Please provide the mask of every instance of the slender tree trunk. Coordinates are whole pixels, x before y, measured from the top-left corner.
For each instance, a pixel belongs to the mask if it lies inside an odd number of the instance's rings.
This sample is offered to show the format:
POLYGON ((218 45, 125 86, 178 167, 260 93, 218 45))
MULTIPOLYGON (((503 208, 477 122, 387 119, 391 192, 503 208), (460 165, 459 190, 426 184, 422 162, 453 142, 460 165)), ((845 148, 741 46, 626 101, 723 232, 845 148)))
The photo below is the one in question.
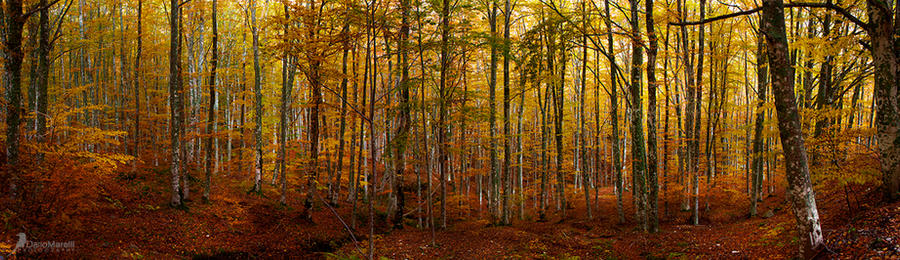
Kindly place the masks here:
POLYGON ((172 174, 171 184, 173 189, 171 198, 170 205, 174 207, 181 206, 182 202, 181 192, 179 182, 181 178, 181 166, 183 155, 181 137, 182 139, 183 109, 183 88, 181 82, 181 39, 180 34, 181 12, 180 0, 170 0, 170 16, 169 20, 170 32, 169 73, 169 87, 171 122, 170 130, 172 154, 171 156, 170 167, 172 174))
MULTIPOLYGON (((523 133, 523 117, 525 100, 524 99, 525 95, 524 90, 520 95, 518 111, 517 131, 516 138, 518 157, 517 161, 518 169, 519 210, 519 219, 522 220, 524 219, 526 199, 526 195, 524 187, 524 174, 523 169, 524 159, 523 157, 525 152, 522 135, 523 133)), ((526 81, 525 73, 524 71, 520 73, 520 86, 526 86, 526 81)))
MULTIPOLYGON (((692 175, 692 179, 691 183, 693 204, 692 217, 692 223, 699 226, 699 164, 700 156, 699 151, 700 143, 699 139, 701 134, 700 129, 702 124, 701 117, 703 65, 704 65, 704 50, 705 42, 704 38, 705 30, 702 23, 699 27, 698 50, 698 54, 696 83, 693 98, 693 123, 688 126, 693 128, 693 138, 689 134, 689 139, 692 140, 691 157, 690 171, 692 175)), ((705 19, 705 12, 706 0, 700 0, 700 19, 705 19)))
POLYGON ((398 124, 396 134, 393 141, 395 148, 394 152, 395 162, 395 185, 394 189, 397 194, 397 207, 394 218, 394 227, 402 229, 403 225, 404 202, 404 194, 403 175, 406 168, 405 155, 409 138, 410 127, 411 123, 410 114, 411 107, 410 102, 408 52, 409 24, 408 20, 409 4, 408 0, 401 0, 401 20, 400 37, 398 45, 401 61, 401 77, 399 85, 399 107, 397 113, 398 124))
MULTIPOLYGON (((623 187, 622 165, 620 160, 621 156, 619 144, 618 109, 618 102, 616 81, 617 67, 614 55, 609 55, 610 81, 610 119, 612 127, 611 131, 612 155, 612 167, 614 172, 615 178, 616 208, 618 216, 618 223, 625 223, 622 199, 623 187)), ((605 2, 606 26, 609 31, 607 35, 608 53, 615 53, 614 50, 612 29, 609 2, 605 2)))
POLYGON ((753 152, 751 196, 751 203, 750 216, 755 216, 757 213, 757 204, 761 199, 761 193, 763 162, 763 139, 762 135, 765 116, 765 109, 764 107, 768 82, 768 66, 765 54, 765 47, 764 35, 760 32, 757 38, 757 60, 756 62, 758 102, 756 108, 756 119, 754 127, 753 148, 753 152))
MULTIPOLYGON (((34 98, 37 104, 36 115, 36 133, 38 142, 43 143, 47 140, 48 98, 48 90, 51 61, 48 57, 54 45, 51 45, 50 32, 49 12, 50 6, 48 6, 47 0, 39 0, 39 6, 43 7, 39 12, 39 20, 38 24, 39 28, 37 56, 38 56, 37 65, 37 77, 31 80, 35 81, 36 91, 34 98)), ((38 154, 39 158, 42 158, 42 155, 38 154)), ((122 59, 123 65, 124 67, 124 59, 122 59)))
MULTIPOLYGON (((586 206, 586 212, 588 219, 593 219, 590 198, 591 178, 585 163, 587 153, 586 149, 585 126, 585 96, 587 85, 587 62, 588 56, 587 51, 588 37, 586 33, 583 33, 581 41, 582 45, 582 54, 581 75, 580 112, 579 119, 580 117, 579 136, 581 143, 581 152, 579 155, 582 161, 580 169, 583 182, 583 188, 586 206)), ((582 24, 582 28, 587 28, 588 20, 586 5, 586 0, 581 0, 582 24)), ((600 129, 598 126, 595 131, 600 129)))
POLYGON ((643 131, 643 110, 641 85, 642 75, 642 66, 643 60, 641 43, 639 41, 640 37, 639 14, 639 0, 631 0, 631 13, 632 45, 631 78, 630 91, 631 97, 629 101, 631 112, 631 122, 630 127, 632 139, 632 174, 634 180, 633 187, 635 194, 637 220, 643 231, 645 232, 649 231, 649 225, 648 216, 649 212, 647 178, 647 162, 643 131))
POLYGON ((344 167, 344 154, 345 140, 346 124, 347 108, 348 104, 347 99, 347 93, 348 77, 347 64, 350 41, 349 35, 349 21, 343 25, 341 34, 343 38, 342 63, 342 67, 341 92, 340 97, 341 101, 340 116, 340 128, 338 136, 339 140, 336 175, 332 183, 333 187, 329 193, 332 200, 332 204, 337 204, 337 200, 341 189, 341 185, 340 183, 344 167))
MULTIPOLYGON (((663 83, 665 95, 665 106, 663 107, 664 119, 663 142, 662 179, 663 183, 662 185, 663 209, 665 218, 669 216, 668 197, 668 186, 669 180, 668 176, 669 166, 669 156, 670 131, 669 127, 670 115, 670 101, 671 95, 670 91, 668 74, 669 66, 669 35, 670 29, 667 25, 665 34, 664 45, 665 49, 664 52, 663 83)), ((657 225, 658 223, 658 210, 657 212, 657 225)), ((675 87, 677 88, 677 82, 675 87)))
POLYGON ((446 194, 447 196, 446 183, 447 160, 448 146, 446 132, 447 108, 449 103, 447 89, 448 76, 451 62, 449 55, 450 26, 449 21, 450 0, 443 0, 442 8, 440 14, 441 38, 440 73, 439 100, 438 143, 439 152, 438 153, 440 183, 441 187, 441 228, 445 230, 447 226, 446 215, 446 194))
POLYGON ((250 0, 251 25, 252 43, 254 66, 254 82, 255 104, 255 128, 254 132, 255 144, 255 157, 254 162, 255 166, 254 175, 254 185, 252 191, 257 193, 261 193, 261 187, 260 182, 262 174, 263 168, 262 141, 262 126, 263 108, 262 100, 263 96, 261 91, 262 79, 259 57, 259 34, 257 26, 257 21, 256 0, 250 0))
MULTIPOLYGON (((4 40, 5 56, 4 76, 5 88, 7 92, 7 100, 8 104, 6 121, 7 125, 6 142, 6 153, 7 159, 6 163, 8 167, 15 168, 19 162, 19 136, 20 121, 25 108, 22 105, 22 92, 21 87, 22 83, 21 72, 24 54, 22 49, 23 25, 27 18, 23 12, 23 4, 21 0, 6 0, 5 20, 6 34, 4 40)), ((15 171, 11 171, 10 186, 10 198, 16 198, 17 186, 19 176, 15 171)))
POLYGON ((493 0, 490 4, 490 13, 488 18, 490 23, 491 37, 489 41, 491 55, 490 59, 489 94, 489 107, 490 111, 489 116, 490 132, 489 136, 491 165, 490 170, 491 175, 490 204, 491 210, 495 217, 500 217, 499 212, 499 189, 500 181, 499 164, 497 156, 497 140, 496 135, 497 131, 496 120, 496 85, 497 63, 497 43, 493 40, 497 38, 497 27, 496 23, 497 17, 497 8, 496 4, 493 0))
MULTIPOLYGON (((211 51, 212 53, 210 73, 207 85, 209 89, 209 95, 210 95, 207 119, 208 121, 207 129, 206 152, 206 176, 204 184, 203 201, 208 203, 209 199, 211 176, 213 174, 212 161, 215 155, 213 152, 213 128, 215 124, 217 124, 215 107, 216 93, 216 80, 218 61, 218 44, 217 9, 217 0, 212 0, 212 47, 211 51)), ((282 138, 282 144, 285 139, 282 138)))
POLYGON ((764 0, 762 10, 762 32, 765 36, 768 60, 771 67, 771 72, 780 136, 785 158, 786 173, 789 187, 788 192, 788 197, 792 205, 792 211, 796 220, 799 234, 799 253, 802 258, 811 258, 823 245, 824 241, 818 217, 814 192, 810 180, 806 149, 804 144, 800 122, 800 117, 794 95, 793 69, 788 61, 788 46, 786 34, 783 9, 784 5, 781 0, 764 0))
POLYGON ((143 33, 142 20, 142 12, 143 0, 138 0, 137 16, 137 42, 134 66, 134 73, 133 82, 135 111, 134 130, 134 136, 131 140, 134 142, 132 155, 136 158, 133 162, 133 170, 137 170, 137 162, 140 157, 141 132, 140 117, 141 114, 140 109, 140 91, 142 87, 141 83, 142 81, 141 66, 143 33))
POLYGON ((659 188, 658 184, 657 131, 657 117, 656 95, 658 83, 655 74, 656 62, 658 45, 653 16, 653 0, 646 0, 646 21, 647 33, 649 42, 647 70, 648 88, 647 149, 647 176, 648 194, 647 201, 650 207, 647 211, 649 224, 649 232, 654 233, 658 232, 658 192, 659 188))
POLYGON ((501 175, 503 189, 502 202, 502 224, 509 224, 509 220, 510 208, 509 203, 511 175, 510 169, 511 159, 511 142, 509 112, 510 106, 509 75, 509 68, 510 64, 509 60, 510 48, 509 34, 510 28, 510 4, 509 0, 505 0, 504 9, 504 24, 503 61, 504 65, 503 76, 503 90, 504 94, 503 103, 503 133, 504 153, 502 170, 501 175))
MULTIPOLYGON (((565 218, 566 216, 567 205, 565 193, 565 187, 566 183, 562 168, 563 162, 563 130, 562 126, 564 117, 564 102, 565 77, 567 61, 567 51, 565 39, 561 39, 559 43, 560 55, 560 71, 558 83, 558 87, 554 90, 555 94, 556 117, 554 121, 555 129, 556 151, 557 149, 556 160, 556 168, 558 200, 562 211, 562 217, 565 218)), ((561 33, 559 37, 563 38, 561 33)))

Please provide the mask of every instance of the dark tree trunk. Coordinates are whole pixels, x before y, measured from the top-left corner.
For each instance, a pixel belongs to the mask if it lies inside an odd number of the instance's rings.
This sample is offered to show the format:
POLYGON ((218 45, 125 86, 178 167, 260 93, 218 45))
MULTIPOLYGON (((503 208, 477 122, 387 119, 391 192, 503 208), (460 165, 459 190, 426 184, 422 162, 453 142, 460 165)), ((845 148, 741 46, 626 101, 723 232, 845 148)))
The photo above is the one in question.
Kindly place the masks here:
MULTIPOLYGON (((616 206, 619 223, 624 223, 625 221, 622 199, 623 187, 622 169, 619 142, 618 111, 617 89, 616 82, 617 67, 614 55, 609 55, 610 79, 610 119, 612 127, 611 131, 612 157, 612 166, 615 177, 616 206)), ((610 6, 609 1, 605 2, 606 26, 608 30, 607 38, 608 52, 615 53, 613 49, 613 38, 610 14, 610 6)))
POLYGON ((406 169, 405 156, 408 141, 411 122, 410 115, 411 108, 410 103, 408 53, 409 24, 408 20, 409 4, 408 0, 401 0, 401 22, 399 47, 401 62, 401 76, 399 90, 400 99, 397 114, 398 122, 397 131, 393 141, 395 146, 394 154, 395 158, 395 173, 394 188, 397 195, 397 207, 394 218, 394 226, 397 228, 403 228, 404 198, 404 194, 403 175, 406 169))
POLYGON ((172 154, 170 164, 172 175, 171 184, 173 189, 170 204, 173 207, 180 206, 182 202, 181 192, 179 183, 181 178, 181 166, 183 157, 182 142, 181 143, 184 116, 183 103, 183 87, 181 83, 181 39, 180 34, 181 12, 180 0, 170 0, 170 16, 169 20, 170 32, 169 73, 169 87, 171 122, 170 130, 172 154))
POLYGON ((631 0, 631 20, 632 36, 631 45, 632 49, 631 72, 631 83, 629 86, 629 90, 631 97, 629 101, 631 112, 631 121, 630 128, 632 144, 632 175, 634 180, 633 187, 635 196, 636 212, 637 221, 644 232, 649 231, 648 213, 649 207, 647 195, 647 163, 643 128, 643 111, 641 83, 642 78, 643 48, 639 41, 640 37, 639 14, 639 0, 631 0))
MULTIPOLYGON (((215 107, 216 93, 216 80, 218 61, 218 42, 217 9, 217 0, 212 0, 212 34, 211 65, 209 78, 207 84, 209 91, 210 98, 209 101, 208 114, 207 118, 208 122, 206 131, 208 136, 206 142, 206 173, 204 185, 203 200, 208 203, 209 199, 211 176, 213 173, 213 168, 212 161, 215 155, 213 152, 213 130, 216 123, 216 111, 215 107)), ((283 137, 281 141, 283 142, 283 137)))
POLYGON ((869 16, 869 34, 872 42, 871 46, 874 70, 875 98, 877 109, 875 117, 876 137, 883 175, 883 180, 885 199, 889 201, 895 201, 900 199, 900 119, 898 119, 898 95, 897 85, 898 69, 897 52, 899 48, 894 47, 898 41, 894 39, 895 30, 890 7, 881 1, 873 0, 867 0, 867 12, 869 16))
POLYGON ((136 159, 133 163, 135 171, 137 167, 136 163, 140 157, 141 132, 140 119, 141 112, 140 103, 141 75, 142 42, 143 38, 142 17, 142 12, 143 0, 138 0, 137 17, 137 42, 134 66, 133 86, 134 90, 135 117, 134 124, 134 135, 132 139, 134 143, 133 148, 133 155, 136 159))
POLYGON ((647 147, 647 178, 648 192, 647 203, 649 203, 649 209, 647 210, 649 225, 649 232, 654 233, 658 232, 658 177, 657 136, 657 114, 656 95, 658 82, 657 82, 655 73, 658 45, 653 16, 653 0, 646 0, 646 24, 649 43, 649 48, 647 52, 648 59, 647 68, 648 90, 647 147))
POLYGON ((51 62, 48 56, 52 50, 50 35, 49 12, 50 7, 48 5, 47 0, 40 0, 39 4, 42 8, 39 14, 39 34, 37 55, 38 59, 37 70, 37 77, 33 79, 36 86, 36 95, 35 97, 37 105, 36 121, 36 134, 38 143, 46 141, 48 112, 47 108, 48 104, 48 93, 49 77, 51 62))
MULTIPOLYGON (((6 122, 7 123, 6 144, 7 166, 13 168, 18 165, 19 155, 19 131, 21 118, 24 111, 22 104, 22 93, 21 87, 22 83, 21 74, 22 65, 24 54, 22 48, 22 44, 23 26, 26 18, 23 12, 23 4, 21 0, 10 0, 6 2, 5 22, 6 32, 4 40, 5 55, 4 78, 8 104, 6 122)), ((18 179, 18 174, 13 171, 10 182, 10 196, 15 199, 18 179)))
POLYGON ((765 110, 764 106, 766 98, 766 93, 768 86, 768 67, 765 52, 765 44, 764 37, 760 31, 757 38, 756 64, 758 101, 755 114, 756 120, 754 124, 753 151, 752 173, 751 176, 752 181, 751 188, 751 203, 750 216, 755 216, 757 213, 757 203, 761 200, 761 196, 763 161, 763 139, 762 135, 765 116, 765 110))
POLYGON ((259 59, 259 34, 257 26, 256 7, 256 0, 250 0, 251 23, 252 45, 254 68, 254 82, 255 104, 255 118, 254 137, 255 141, 254 174, 254 185, 252 191, 258 193, 262 192, 260 182, 262 174, 263 168, 262 141, 262 126, 263 108, 262 99, 263 97, 261 89, 262 82, 261 67, 259 59))
POLYGON ((511 185, 511 173, 510 168, 511 162, 511 149, 510 120, 510 92, 509 85, 510 81, 509 77, 510 55, 510 1, 506 0, 504 6, 504 34, 503 61, 504 65, 503 76, 503 90, 504 94, 503 103, 503 136, 504 150, 502 171, 501 175, 503 188, 502 203, 502 224, 509 224, 510 205, 509 200, 511 185))
POLYGON ((448 150, 449 146, 447 142, 446 124, 447 118, 448 103, 449 103, 447 86, 451 59, 449 46, 450 36, 449 12, 451 4, 449 0, 443 0, 442 7, 440 14, 441 38, 440 73, 439 100, 438 137, 438 155, 439 171, 441 191, 441 228, 445 230, 447 226, 446 213, 446 199, 447 191, 446 178, 448 150))
POLYGON ((807 259, 812 257, 821 248, 824 243, 816 206, 815 195, 811 186, 806 150, 803 139, 799 113, 794 94, 794 72, 788 60, 788 44, 786 35, 783 9, 785 4, 780 0, 763 0, 762 32, 765 36, 768 60, 771 67, 772 84, 775 96, 775 102, 778 119, 778 126, 785 158, 786 173, 788 181, 788 197, 792 205, 792 211, 796 220, 799 234, 799 252, 801 257, 807 259))

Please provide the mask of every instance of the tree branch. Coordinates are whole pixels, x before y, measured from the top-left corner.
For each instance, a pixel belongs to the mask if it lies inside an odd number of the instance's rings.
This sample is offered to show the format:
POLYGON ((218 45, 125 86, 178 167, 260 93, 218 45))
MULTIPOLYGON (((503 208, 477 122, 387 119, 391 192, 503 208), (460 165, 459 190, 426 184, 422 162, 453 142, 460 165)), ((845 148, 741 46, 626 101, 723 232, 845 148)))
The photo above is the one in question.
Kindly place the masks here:
MULTIPOLYGON (((869 26, 867 23, 854 16, 847 10, 839 6, 827 3, 811 3, 801 2, 799 3, 786 3, 784 7, 787 8, 806 7, 811 8, 822 8, 829 9, 836 12, 846 19, 860 27, 868 30, 869 26)), ((707 18, 698 21, 678 22, 671 22, 668 24, 675 26, 687 26, 704 24, 716 21, 755 13, 760 11, 762 9, 758 7, 749 10, 737 12, 729 14, 707 18)))
POLYGON ((759 7, 748 10, 719 16, 702 19, 698 21, 675 22, 671 22, 668 24, 675 26, 684 26, 699 25, 735 17, 740 16, 752 14, 760 11, 762 9, 759 7))

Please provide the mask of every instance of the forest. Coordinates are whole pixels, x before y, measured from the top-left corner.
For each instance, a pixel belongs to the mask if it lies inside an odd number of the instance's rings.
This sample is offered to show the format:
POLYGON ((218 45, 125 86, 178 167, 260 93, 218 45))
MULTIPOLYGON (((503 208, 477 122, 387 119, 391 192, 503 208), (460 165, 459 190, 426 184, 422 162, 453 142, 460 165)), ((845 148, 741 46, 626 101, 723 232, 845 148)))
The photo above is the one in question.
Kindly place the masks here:
POLYGON ((402 259, 845 259, 900 258, 900 0, 201 0, 1 0, 0 5, 0 90, 0 146, 0 258, 247 259, 251 258, 402 259))

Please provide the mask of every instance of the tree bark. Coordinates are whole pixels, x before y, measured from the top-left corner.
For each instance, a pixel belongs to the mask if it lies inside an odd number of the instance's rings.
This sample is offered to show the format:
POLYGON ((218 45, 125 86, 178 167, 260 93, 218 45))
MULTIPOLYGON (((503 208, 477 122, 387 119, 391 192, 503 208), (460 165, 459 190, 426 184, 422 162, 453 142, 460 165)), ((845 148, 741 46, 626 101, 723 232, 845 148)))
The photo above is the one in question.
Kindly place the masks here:
POLYGON ((511 150, 510 119, 510 107, 509 68, 510 64, 509 60, 510 54, 510 19, 511 13, 509 0, 505 0, 504 9, 504 25, 503 60, 504 67, 503 74, 503 90, 504 94, 503 103, 503 136, 504 150, 502 171, 501 176, 503 189, 502 202, 502 224, 509 224, 509 218, 510 210, 509 199, 511 186, 511 174, 510 170, 511 160, 511 150))
POLYGON ((644 232, 649 232, 649 222, 648 217, 649 213, 648 194, 647 163, 644 137, 643 130, 643 111, 641 83, 642 78, 643 48, 640 42, 639 10, 639 0, 630 0, 631 8, 631 31, 632 35, 631 44, 632 49, 631 72, 631 82, 629 91, 631 95, 629 102, 631 111, 631 122, 630 126, 632 145, 632 175, 634 179, 633 188, 635 192, 636 211, 637 221, 644 232))
POLYGON ((648 194, 647 201, 650 207, 647 211, 649 224, 649 232, 654 233, 658 232, 658 192, 659 188, 658 183, 657 130, 657 116, 656 94, 658 86, 655 74, 656 62, 658 46, 653 15, 653 0, 646 0, 646 23, 649 46, 647 53, 648 104, 647 121, 647 176, 648 194))
POLYGON ((899 41, 893 38, 896 34, 890 8, 885 2, 874 0, 867 0, 867 12, 869 16, 869 35, 872 42, 871 46, 874 70, 875 100, 877 111, 875 117, 877 148, 881 156, 880 160, 883 174, 883 185, 885 200, 894 201, 900 199, 900 119, 898 119, 898 92, 897 85, 898 69, 897 50, 895 46, 899 41))
POLYGON ((410 29, 408 20, 409 6, 409 0, 401 0, 401 23, 399 45, 399 49, 401 61, 401 77, 399 85, 399 106, 397 112, 398 125, 394 139, 395 177, 394 183, 395 185, 394 189, 397 195, 397 207, 394 218, 394 227, 402 229, 403 225, 404 201, 404 194, 403 175, 406 168, 405 155, 409 138, 409 134, 411 122, 410 115, 411 108, 410 104, 408 50, 408 41, 410 29))
MULTIPOLYGON (((213 149, 213 131, 214 125, 217 123, 216 116, 215 102, 216 98, 216 81, 218 61, 218 42, 217 9, 217 0, 212 0, 212 37, 211 62, 210 73, 207 85, 209 89, 209 103, 207 120, 208 120, 207 124, 206 157, 206 176, 204 184, 203 201, 208 202, 209 200, 211 176, 213 173, 212 161, 214 156, 213 149)), ((284 141, 282 137, 282 143, 284 141)))
POLYGON ((133 163, 133 169, 137 170, 137 162, 140 157, 141 132, 140 119, 141 112, 140 111, 140 102, 141 76, 142 41, 143 39, 142 12, 143 0, 138 0, 137 17, 137 42, 134 66, 134 75, 132 84, 134 89, 134 102, 135 106, 134 135, 132 139, 134 143, 133 148, 133 155, 135 159, 133 163))
POLYGON ((182 144, 181 139, 183 134, 182 130, 184 112, 183 109, 183 88, 181 80, 181 39, 180 34, 181 12, 180 0, 170 0, 170 16, 169 20, 170 32, 169 71, 169 88, 171 123, 170 130, 172 155, 171 153, 170 169, 172 173, 171 185, 173 189, 171 198, 170 205, 174 207, 181 206, 182 202, 181 192, 179 183, 181 178, 180 171, 183 158, 182 144))
POLYGON ((449 55, 450 26, 449 21, 450 0, 443 0, 440 13, 441 41, 440 72, 439 101, 438 137, 438 153, 439 171, 441 191, 441 228, 445 230, 447 226, 446 213, 446 200, 447 190, 446 179, 448 148, 446 127, 448 105, 449 101, 448 99, 447 86, 451 59, 449 55))
POLYGON ((254 134, 255 142, 254 177, 254 185, 252 191, 257 193, 261 193, 261 187, 260 183, 263 169, 262 140, 262 116, 263 118, 262 101, 263 97, 261 89, 262 82, 261 67, 259 59, 259 34, 257 24, 256 0, 250 0, 251 26, 252 44, 254 67, 254 82, 255 104, 255 127, 254 134))
POLYGON ((38 56, 37 72, 38 76, 34 79, 36 87, 36 93, 35 97, 37 106, 36 121, 36 131, 37 141, 42 143, 47 140, 48 100, 48 93, 49 77, 51 62, 48 56, 52 50, 53 46, 51 43, 50 35, 49 12, 50 6, 48 6, 47 0, 40 0, 38 5, 42 8, 39 12, 39 21, 38 23, 39 29, 37 57, 38 56))
POLYGON ((814 192, 810 180, 806 149, 804 143, 800 121, 800 117, 794 94, 794 72, 788 60, 788 44, 786 35, 783 9, 784 5, 781 0, 764 0, 761 27, 766 40, 767 56, 771 68, 772 84, 775 96, 775 102, 780 136, 785 158, 786 173, 788 181, 788 197, 792 205, 792 212, 796 220, 799 234, 799 253, 801 257, 807 259, 812 257, 822 247, 824 242, 821 228, 819 223, 814 192))
POLYGON ((497 43, 493 40, 497 38, 497 9, 496 2, 491 1, 489 14, 490 32, 491 37, 489 41, 491 55, 490 60, 490 73, 488 85, 489 89, 489 116, 490 132, 489 136, 491 165, 490 168, 491 177, 490 202, 490 207, 495 217, 500 217, 499 212, 499 189, 500 181, 499 164, 497 156, 497 142, 496 137, 497 133, 496 118, 496 91, 497 57, 497 43))
MULTIPOLYGON (((618 221, 620 224, 625 222, 622 199, 623 187, 622 164, 620 160, 621 156, 619 144, 618 109, 618 104, 616 80, 617 68, 615 57, 614 55, 608 55, 610 74, 610 119, 612 127, 611 132, 612 154, 612 166, 615 177, 616 208, 618 216, 618 221)), ((608 53, 614 53, 613 35, 610 14, 610 5, 607 0, 605 3, 606 26, 608 30, 607 39, 608 53)))
MULTIPOLYGON (((22 48, 22 42, 23 28, 26 18, 27 18, 23 12, 23 4, 21 0, 10 0, 6 2, 5 22, 6 34, 4 39, 5 55, 4 78, 8 104, 6 122, 7 123, 6 144, 7 166, 14 169, 19 164, 19 136, 20 121, 25 108, 22 105, 22 93, 21 87, 22 83, 21 72, 24 55, 22 48)), ((19 177, 16 171, 11 171, 10 190, 10 198, 16 198, 16 190, 19 177)))
POLYGON ((751 202, 750 217, 757 215, 757 204, 760 199, 761 192, 763 163, 763 139, 762 135, 765 118, 765 110, 764 106, 766 98, 766 93, 768 86, 768 66, 765 54, 765 43, 763 34, 760 32, 757 38, 756 66, 757 80, 757 88, 758 98, 755 115, 756 119, 754 126, 752 172, 751 177, 752 181, 751 190, 751 202))

